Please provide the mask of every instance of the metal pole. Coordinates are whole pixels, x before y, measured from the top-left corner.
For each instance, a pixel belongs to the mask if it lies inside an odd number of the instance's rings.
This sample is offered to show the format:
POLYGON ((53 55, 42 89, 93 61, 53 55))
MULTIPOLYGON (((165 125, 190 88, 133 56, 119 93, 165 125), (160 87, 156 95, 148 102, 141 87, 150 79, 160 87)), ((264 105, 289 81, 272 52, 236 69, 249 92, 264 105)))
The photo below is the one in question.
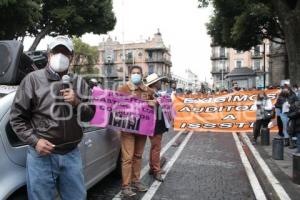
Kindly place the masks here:
POLYGON ((124 0, 122 0, 123 11, 122 30, 122 38, 123 42, 122 51, 123 58, 122 62, 123 68, 123 83, 125 86, 126 80, 126 71, 125 56, 125 46, 124 42, 125 44, 124 30, 125 26, 124 21, 125 13, 124 13, 125 11, 124 0))
POLYGON ((265 42, 263 42, 263 57, 264 55, 263 60, 263 85, 265 90, 266 86, 266 71, 265 69, 266 65, 265 67, 266 63, 266 57, 265 59, 266 55, 266 51, 265 42))
POLYGON ((222 90, 224 86, 224 75, 223 72, 224 74, 223 69, 223 64, 222 67, 222 90))
POLYGON ((300 184, 300 155, 299 153, 295 153, 294 155, 293 153, 293 182, 297 184, 300 184))
POLYGON ((283 138, 274 138, 272 144, 272 158, 275 160, 283 160, 284 158, 284 143, 283 138))

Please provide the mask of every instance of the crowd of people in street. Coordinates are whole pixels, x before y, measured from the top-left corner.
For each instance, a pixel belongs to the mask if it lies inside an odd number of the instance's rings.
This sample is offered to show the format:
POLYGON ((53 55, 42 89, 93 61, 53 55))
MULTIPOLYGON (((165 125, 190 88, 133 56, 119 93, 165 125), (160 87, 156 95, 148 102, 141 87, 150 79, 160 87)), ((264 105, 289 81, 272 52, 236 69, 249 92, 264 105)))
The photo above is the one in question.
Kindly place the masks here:
MULTIPOLYGON (((29 199, 36 200, 53 198, 56 188, 63 199, 86 199, 86 192, 82 169, 82 163, 78 146, 82 138, 82 132, 75 115, 65 122, 54 120, 49 110, 56 100, 50 91, 52 82, 60 80, 68 71, 74 52, 73 42, 67 37, 58 36, 49 46, 49 65, 44 69, 33 72, 24 78, 17 91, 11 111, 11 126, 21 140, 30 145, 27 155, 27 187, 29 199), (48 127, 43 127, 42 120, 50 122, 48 127)), ((163 78, 154 73, 143 79, 143 69, 136 65, 129 68, 129 79, 127 83, 118 88, 119 92, 139 98, 145 101, 155 110, 156 116, 154 135, 149 137, 151 145, 149 160, 150 169, 149 173, 156 180, 162 182, 165 171, 161 170, 160 156, 162 136, 169 128, 163 116, 161 107, 157 100, 163 93, 172 97, 176 94, 192 95, 193 91, 177 88, 176 81, 170 82, 170 87, 164 92, 160 92, 163 78)), ((279 131, 278 135, 285 139, 285 146, 292 148, 297 148, 297 152, 300 153, 300 90, 297 85, 291 86, 285 82, 274 106, 263 90, 259 92, 255 103, 256 107, 256 119, 253 131, 253 143, 257 144, 257 139, 263 130, 268 128, 271 120, 275 115, 279 131)), ((140 177, 142 162, 142 157, 144 150, 147 136, 122 131, 120 135, 121 139, 122 168, 122 196, 134 196, 138 192, 145 192, 149 189, 141 182, 140 177)), ((74 77, 76 88, 54 88, 59 99, 70 104, 75 110, 80 103, 82 121, 90 121, 95 113, 95 106, 90 104, 88 99, 77 95, 82 93, 89 97, 91 91, 85 81, 79 77, 74 77)), ((199 90, 196 94, 206 95, 223 94, 241 90, 237 86, 229 90, 199 90)), ((58 108, 53 111, 59 116, 62 115, 63 110, 58 108)), ((91 80, 89 85, 98 86, 97 80, 91 80)))

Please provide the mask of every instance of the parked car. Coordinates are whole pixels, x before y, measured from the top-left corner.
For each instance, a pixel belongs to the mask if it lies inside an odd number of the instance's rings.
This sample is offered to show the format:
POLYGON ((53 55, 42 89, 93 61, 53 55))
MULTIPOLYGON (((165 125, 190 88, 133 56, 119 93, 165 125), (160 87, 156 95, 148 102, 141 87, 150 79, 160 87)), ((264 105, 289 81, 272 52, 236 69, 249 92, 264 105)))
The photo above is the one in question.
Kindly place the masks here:
MULTIPOLYGON (((0 57, 0 84, 7 84, 5 85, 0 85, 0 199, 13 199, 17 196, 23 195, 26 199, 26 154, 28 146, 20 140, 14 132, 9 123, 11 106, 16 92, 17 86, 11 86, 18 84, 25 75, 25 73, 35 70, 34 66, 34 61, 27 55, 23 53, 23 46, 16 41, 0 41, 0 56, 5 56, 4 58, 0 57), (27 63, 22 63, 24 60, 24 56, 27 63)), ((85 126, 83 129, 84 135, 79 147, 81 153, 84 170, 86 189, 90 188, 110 173, 118 168, 120 151, 120 139, 118 134, 115 130, 89 126, 85 126)))

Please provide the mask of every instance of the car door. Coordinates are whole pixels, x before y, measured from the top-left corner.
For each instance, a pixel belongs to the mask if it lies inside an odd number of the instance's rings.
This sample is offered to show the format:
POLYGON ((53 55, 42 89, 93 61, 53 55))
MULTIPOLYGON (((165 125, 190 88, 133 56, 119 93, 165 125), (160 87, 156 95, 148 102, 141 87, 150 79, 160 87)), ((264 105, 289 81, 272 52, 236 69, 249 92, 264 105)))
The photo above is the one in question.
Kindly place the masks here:
POLYGON ((84 128, 84 139, 83 143, 85 151, 85 168, 84 172, 86 181, 88 188, 96 183, 113 170, 115 169, 120 149, 120 142, 118 134, 114 131, 109 129, 102 128, 90 126, 84 128))
POLYGON ((2 111, 5 110, 5 114, 3 115, 2 116, 0 123, 0 127, 2 142, 3 140, 5 150, 7 154, 11 161, 18 165, 26 167, 26 161, 27 145, 19 139, 15 133, 12 129, 9 122, 10 118, 10 106, 11 106, 14 95, 15 94, 9 94, 1 99, 0 108, 1 106, 2 111))

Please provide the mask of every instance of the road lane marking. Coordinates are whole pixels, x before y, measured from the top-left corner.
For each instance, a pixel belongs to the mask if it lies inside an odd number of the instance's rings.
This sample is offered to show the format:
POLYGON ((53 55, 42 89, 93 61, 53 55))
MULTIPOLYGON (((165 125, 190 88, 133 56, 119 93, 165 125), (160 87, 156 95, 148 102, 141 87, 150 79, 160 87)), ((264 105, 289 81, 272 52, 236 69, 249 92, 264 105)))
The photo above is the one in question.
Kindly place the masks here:
POLYGON ((260 184, 248 159, 243 149, 240 141, 236 133, 234 131, 232 134, 236 145, 241 159, 242 163, 244 167, 249 180, 251 186, 257 200, 267 200, 267 199, 263 190, 260 184))
POLYGON ((245 143, 246 143, 253 155, 256 160, 262 169, 269 182, 278 196, 281 200, 291 200, 291 199, 285 190, 280 183, 275 177, 271 171, 270 169, 262 158, 259 153, 255 148, 250 141, 249 137, 245 133, 241 133, 242 138, 245 143))
MULTIPOLYGON (((181 134, 186 131, 184 130, 181 131, 177 133, 176 134, 163 148, 161 151, 160 156, 163 156, 164 154, 172 145, 181 135, 181 134)), ((148 162, 143 168, 141 172, 141 178, 139 179, 142 179, 150 169, 149 164, 148 162)), ((114 196, 112 200, 120 200, 121 198, 121 191, 118 192, 120 193, 118 193, 114 196)))
MULTIPOLYGON (((182 152, 186 145, 190 139, 193 133, 193 131, 191 131, 186 137, 180 145, 178 149, 176 151, 173 156, 170 160, 166 165, 164 168, 164 170, 167 172, 161 177, 165 178, 170 170, 173 166, 176 161, 182 152)), ((149 189, 145 194, 142 199, 143 200, 151 200, 160 186, 162 182, 156 181, 155 180, 149 189)))

